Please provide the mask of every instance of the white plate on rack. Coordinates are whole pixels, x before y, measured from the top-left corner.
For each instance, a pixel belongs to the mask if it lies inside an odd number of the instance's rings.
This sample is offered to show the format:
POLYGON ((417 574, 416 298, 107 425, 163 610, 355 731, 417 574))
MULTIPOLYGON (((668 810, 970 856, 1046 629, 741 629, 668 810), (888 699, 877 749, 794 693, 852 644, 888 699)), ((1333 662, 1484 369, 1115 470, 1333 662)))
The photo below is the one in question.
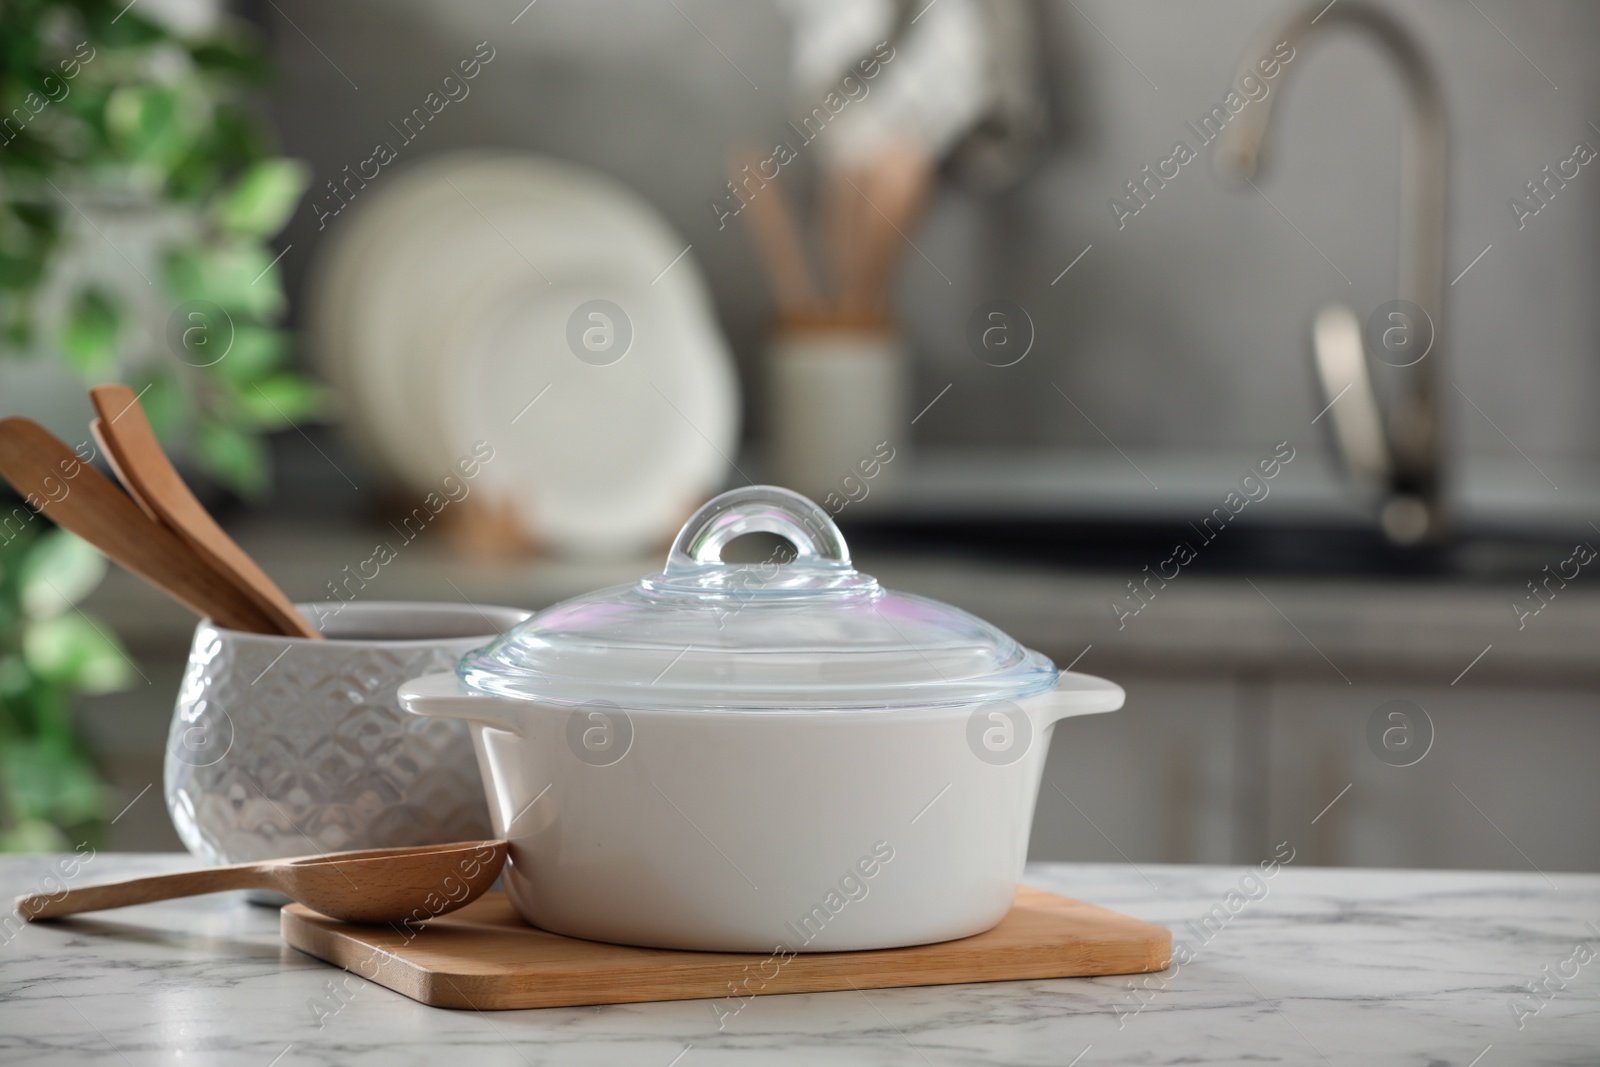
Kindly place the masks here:
POLYGON ((696 503, 723 483, 738 433, 738 399, 733 367, 692 254, 673 262, 685 246, 649 207, 606 177, 573 166, 523 155, 477 153, 433 160, 406 173, 348 224, 322 270, 313 327, 329 378, 341 394, 359 439, 412 491, 431 492, 478 440, 496 449, 476 483, 494 499, 509 502, 528 535, 564 554, 617 555, 645 549, 669 535, 696 503), (622 307, 634 335, 624 356, 580 359, 568 339, 568 324, 581 305, 600 298, 622 307))
POLYGON ((725 477, 727 448, 714 442, 731 440, 736 432, 733 406, 722 401, 714 370, 677 361, 670 344, 705 331, 679 307, 643 289, 605 279, 564 281, 552 289, 536 277, 525 277, 493 294, 455 337, 446 359, 451 371, 437 378, 448 451, 462 452, 477 439, 491 439, 511 457, 561 455, 561 463, 493 463, 482 479, 513 502, 524 525, 567 553, 620 554, 649 546, 634 531, 669 531, 700 503, 701 488, 725 477), (626 356, 612 365, 593 365, 571 358, 565 335, 572 308, 597 297, 630 309, 634 337, 626 356))

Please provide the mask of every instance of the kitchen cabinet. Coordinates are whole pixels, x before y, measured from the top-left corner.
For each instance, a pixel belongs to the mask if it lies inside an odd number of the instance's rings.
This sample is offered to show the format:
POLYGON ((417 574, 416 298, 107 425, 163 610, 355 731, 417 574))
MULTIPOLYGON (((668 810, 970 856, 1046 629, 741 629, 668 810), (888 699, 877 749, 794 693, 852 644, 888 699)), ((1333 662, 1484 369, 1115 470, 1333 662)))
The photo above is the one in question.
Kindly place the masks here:
POLYGON ((1040 860, 1226 863, 1243 854, 1235 845, 1236 767, 1235 690, 1228 681, 1117 676, 1128 693, 1128 704, 1116 713, 1065 720, 1056 727, 1035 814, 1030 854, 1040 860))
POLYGON ((1309 864, 1381 867, 1495 868, 1530 871, 1600 870, 1600 834, 1592 815, 1600 809, 1600 693, 1580 688, 1341 683, 1245 671, 1231 678, 1155 676, 1111 672, 1128 690, 1128 704, 1117 714, 1064 722, 1055 736, 1035 819, 1032 855, 1041 860, 1249 863, 1269 854, 1275 842, 1290 840, 1309 864), (1368 720, 1385 705, 1397 699, 1424 709, 1432 726, 1432 746, 1411 766, 1395 766, 1377 756, 1368 740, 1368 720))
POLYGON ((1553 871, 1600 870, 1600 830, 1593 815, 1600 810, 1600 693, 1564 688, 1483 686, 1317 685, 1286 679, 1272 688, 1269 837, 1278 841, 1304 826, 1348 784, 1351 789, 1321 817, 1309 838, 1307 857, 1312 863, 1390 867, 1492 868, 1553 871), (1375 756, 1366 739, 1366 721, 1377 708, 1397 698, 1423 707, 1433 724, 1432 748, 1412 766, 1392 766, 1375 756))

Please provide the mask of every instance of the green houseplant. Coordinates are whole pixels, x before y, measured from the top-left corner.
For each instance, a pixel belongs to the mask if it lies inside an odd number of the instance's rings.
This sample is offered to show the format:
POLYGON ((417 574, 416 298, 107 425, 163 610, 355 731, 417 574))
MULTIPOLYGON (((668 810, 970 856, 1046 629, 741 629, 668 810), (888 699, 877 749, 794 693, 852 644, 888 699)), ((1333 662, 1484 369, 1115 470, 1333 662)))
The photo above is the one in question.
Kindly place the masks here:
MULTIPOLYGON (((218 483, 249 499, 264 493, 270 474, 263 434, 317 415, 322 397, 312 382, 288 368, 289 339, 276 325, 286 302, 270 238, 282 228, 309 181, 305 165, 276 156, 251 96, 267 75, 262 51, 246 25, 213 15, 182 25, 162 18, 167 5, 95 0, 0 0, 0 360, 58 360, 86 384, 119 379, 133 385, 163 442, 218 483)), ((104 790, 71 726, 70 697, 122 684, 131 665, 111 636, 74 606, 99 578, 91 549, 37 521, 0 539, 0 848, 61 843, 53 834, 80 833, 101 815, 104 790)))
POLYGON ((88 752, 74 730, 71 717, 73 698, 80 694, 106 692, 124 687, 135 673, 131 661, 103 624, 78 609, 77 601, 99 583, 107 564, 95 550, 67 532, 49 528, 39 519, 0 539, 0 850, 70 850, 75 843, 98 837, 104 815, 106 792, 88 752))

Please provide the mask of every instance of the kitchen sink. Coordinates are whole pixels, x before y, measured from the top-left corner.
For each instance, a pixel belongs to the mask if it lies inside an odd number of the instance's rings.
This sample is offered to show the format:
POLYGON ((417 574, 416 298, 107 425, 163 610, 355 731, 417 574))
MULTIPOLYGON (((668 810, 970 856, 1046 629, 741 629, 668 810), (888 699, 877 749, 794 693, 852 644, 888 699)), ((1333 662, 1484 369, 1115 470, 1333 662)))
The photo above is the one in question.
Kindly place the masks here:
POLYGON ((1207 575, 1256 574, 1311 577, 1342 576, 1494 580, 1534 573, 1569 554, 1574 541, 1560 536, 1485 530, 1460 533, 1438 544, 1403 546, 1392 544, 1374 524, 1271 522, 1240 523, 1206 539, 1196 525, 1183 521, 1102 519, 1011 514, 898 516, 884 512, 841 521, 840 526, 857 550, 947 555, 1078 569, 1139 573, 1146 564, 1156 571, 1181 543, 1195 549, 1194 567, 1207 575))
POLYGON ((1180 544, 1192 548, 1195 573, 1465 580, 1526 580, 1570 555, 1575 542, 1600 539, 1600 531, 1588 520, 1600 516, 1600 494, 1586 489, 1589 473, 1541 464, 1565 487, 1560 492, 1518 459, 1460 461, 1461 476, 1450 494, 1450 524, 1439 543, 1399 546, 1385 537, 1376 518, 1376 502, 1349 485, 1335 462, 1311 445, 1301 444, 1271 480, 1249 483, 1258 500, 1244 501, 1242 482, 1273 449, 1182 455, 1170 450, 1118 452, 921 449, 881 484, 847 480, 834 499, 839 527, 859 550, 957 556, 1074 569, 1140 573, 1145 565, 1159 571, 1180 544), (847 488, 862 499, 847 500, 847 488))

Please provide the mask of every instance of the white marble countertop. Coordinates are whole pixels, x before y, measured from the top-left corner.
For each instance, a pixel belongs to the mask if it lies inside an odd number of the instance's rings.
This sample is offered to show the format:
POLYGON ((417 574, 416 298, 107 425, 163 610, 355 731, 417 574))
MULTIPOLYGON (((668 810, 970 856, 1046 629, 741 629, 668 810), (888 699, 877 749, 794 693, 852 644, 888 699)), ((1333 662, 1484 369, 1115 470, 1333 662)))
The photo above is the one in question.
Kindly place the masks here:
MULTIPOLYGON (((1218 1063, 1477 1065, 1600 1064, 1600 875, 1280 868, 1273 878, 1241 881, 1251 868, 1049 864, 1030 867, 1028 881, 1172 927, 1181 966, 1159 975, 759 997, 719 1028, 705 1001, 485 1013, 431 1009, 353 977, 337 1012, 311 1006, 344 974, 280 944, 276 912, 223 896, 142 906, 52 924, 0 926, 0 1063, 235 1064, 256 1067, 320 1064, 625 1065, 679 1067, 722 1064, 1071 1065, 1218 1063), (1210 911, 1215 917, 1208 935, 1197 924, 1210 911)), ((184 867, 187 856, 101 853, 75 875, 84 884, 184 867)), ((8 897, 45 888, 56 857, 0 856, 0 888, 8 897)))

